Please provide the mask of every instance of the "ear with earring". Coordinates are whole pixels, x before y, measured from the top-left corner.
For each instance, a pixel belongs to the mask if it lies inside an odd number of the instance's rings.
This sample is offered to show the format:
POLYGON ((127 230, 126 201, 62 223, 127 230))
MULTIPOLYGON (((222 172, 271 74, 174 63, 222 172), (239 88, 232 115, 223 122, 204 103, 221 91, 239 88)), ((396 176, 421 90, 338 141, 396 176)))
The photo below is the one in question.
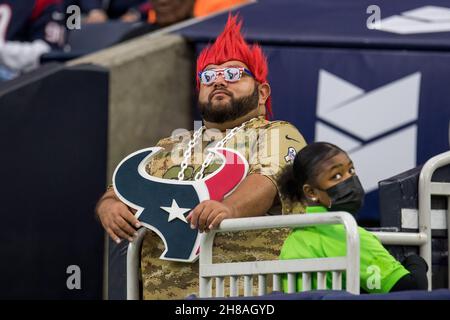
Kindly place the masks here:
POLYGON ((312 186, 306 185, 305 184, 302 188, 302 191, 308 200, 309 201, 314 202, 312 203, 317 203, 318 199, 316 196, 316 194, 311 187, 312 186))

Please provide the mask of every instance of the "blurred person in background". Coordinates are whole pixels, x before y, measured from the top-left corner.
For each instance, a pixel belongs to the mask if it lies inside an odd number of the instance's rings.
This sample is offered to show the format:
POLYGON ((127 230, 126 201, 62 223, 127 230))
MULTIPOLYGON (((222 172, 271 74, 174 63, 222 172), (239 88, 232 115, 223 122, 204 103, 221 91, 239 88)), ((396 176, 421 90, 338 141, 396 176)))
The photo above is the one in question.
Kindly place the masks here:
POLYGON ((151 8, 148 12, 147 20, 149 23, 156 24, 162 27, 170 25, 186 19, 205 16, 218 11, 227 9, 240 4, 250 2, 250 0, 148 0, 151 4, 151 8))
POLYGON ((76 5, 80 7, 81 11, 85 16, 83 22, 86 23, 102 23, 107 21, 110 19, 118 19, 124 22, 134 22, 141 21, 146 16, 146 12, 151 8, 148 0, 65 0, 65 8, 71 5, 76 5))
POLYGON ((146 21, 157 27, 164 27, 191 18, 205 16, 214 12, 231 8, 233 6, 249 2, 251 0, 65 0, 65 7, 72 5, 78 5, 85 16, 83 23, 102 23, 108 21, 108 19, 118 19, 124 22, 129 22, 146 21))
POLYGON ((0 81, 4 81, 12 79, 24 72, 30 71, 36 68, 40 65, 40 56, 53 50, 61 50, 65 42, 65 33, 63 7, 62 0, 0 0, 0 81))

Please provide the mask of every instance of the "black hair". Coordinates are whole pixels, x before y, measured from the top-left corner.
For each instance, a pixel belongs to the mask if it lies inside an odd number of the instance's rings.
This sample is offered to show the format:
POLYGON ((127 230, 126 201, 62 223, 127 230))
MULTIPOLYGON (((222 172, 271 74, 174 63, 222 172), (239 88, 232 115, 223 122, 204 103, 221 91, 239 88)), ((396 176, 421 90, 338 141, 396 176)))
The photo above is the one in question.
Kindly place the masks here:
POLYGON ((277 178, 277 182, 279 186, 281 195, 293 201, 302 201, 306 200, 303 191, 303 185, 306 183, 315 183, 318 173, 319 175, 320 164, 329 159, 341 153, 347 154, 344 150, 333 144, 325 142, 315 142, 306 146, 297 153, 293 162, 285 167, 277 178))

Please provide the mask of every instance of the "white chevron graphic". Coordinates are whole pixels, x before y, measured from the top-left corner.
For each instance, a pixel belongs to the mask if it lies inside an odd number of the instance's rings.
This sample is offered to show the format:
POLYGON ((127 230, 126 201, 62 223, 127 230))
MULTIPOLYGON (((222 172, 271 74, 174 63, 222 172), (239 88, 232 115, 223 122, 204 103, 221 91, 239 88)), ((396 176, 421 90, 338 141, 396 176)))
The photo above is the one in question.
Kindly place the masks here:
POLYGON ((354 163, 366 192, 377 189, 379 181, 412 168, 416 165, 416 147, 417 125, 413 123, 418 117, 421 75, 417 72, 368 92, 324 70, 320 70, 316 113, 319 120, 316 124, 315 133, 315 141, 326 141, 336 144, 348 152, 354 163), (408 124, 412 124, 396 132, 396 128, 402 127, 408 124), (328 123, 340 129, 337 130, 329 126, 328 123), (387 136, 383 135, 390 131, 394 132, 387 136))
POLYGON ((380 26, 377 30, 399 34, 414 34, 427 33, 446 32, 450 32, 450 8, 435 6, 424 6, 419 8, 401 13, 401 15, 396 15, 380 20, 380 26))

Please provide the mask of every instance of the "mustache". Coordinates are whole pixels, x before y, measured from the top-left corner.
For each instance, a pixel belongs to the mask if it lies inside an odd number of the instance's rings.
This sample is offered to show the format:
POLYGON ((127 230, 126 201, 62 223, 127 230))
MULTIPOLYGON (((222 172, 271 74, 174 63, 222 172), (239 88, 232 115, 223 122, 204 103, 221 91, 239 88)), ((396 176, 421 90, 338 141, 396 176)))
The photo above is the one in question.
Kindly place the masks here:
POLYGON ((217 89, 211 92, 208 96, 208 100, 211 101, 212 97, 217 93, 223 93, 231 97, 232 97, 232 93, 229 91, 225 89, 221 88, 220 88, 218 89, 217 89))
MULTIPOLYGON (((255 83, 255 87, 252 93, 247 96, 236 98, 232 95, 230 101, 223 103, 221 108, 214 108, 211 100, 203 102, 199 100, 198 103, 199 110, 201 114, 203 119, 212 122, 218 123, 222 123, 226 121, 234 120, 246 114, 258 107, 258 103, 259 93, 257 89, 257 85, 255 83)), ((208 96, 211 96, 219 91, 225 94, 227 93, 227 90, 223 88, 217 88, 208 96)))

